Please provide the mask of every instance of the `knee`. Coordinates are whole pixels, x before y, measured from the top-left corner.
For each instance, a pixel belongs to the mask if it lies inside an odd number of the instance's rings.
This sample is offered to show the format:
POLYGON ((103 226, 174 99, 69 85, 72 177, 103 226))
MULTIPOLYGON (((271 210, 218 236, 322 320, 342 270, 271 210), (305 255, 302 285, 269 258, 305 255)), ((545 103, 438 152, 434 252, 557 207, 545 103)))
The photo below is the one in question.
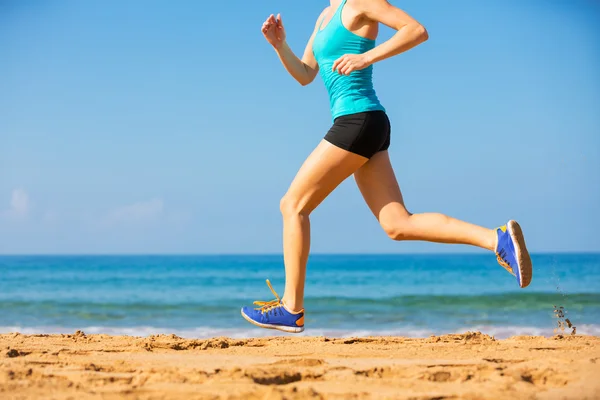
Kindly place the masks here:
POLYGON ((381 220, 380 223, 382 228, 389 238, 396 241, 409 240, 412 236, 412 230, 410 221, 408 217, 403 218, 397 218, 385 220, 381 220))
POLYGON ((289 194, 285 194, 282 198, 280 202, 280 210, 283 216, 304 215, 310 214, 310 211, 307 206, 305 202, 300 198, 296 196, 289 194))

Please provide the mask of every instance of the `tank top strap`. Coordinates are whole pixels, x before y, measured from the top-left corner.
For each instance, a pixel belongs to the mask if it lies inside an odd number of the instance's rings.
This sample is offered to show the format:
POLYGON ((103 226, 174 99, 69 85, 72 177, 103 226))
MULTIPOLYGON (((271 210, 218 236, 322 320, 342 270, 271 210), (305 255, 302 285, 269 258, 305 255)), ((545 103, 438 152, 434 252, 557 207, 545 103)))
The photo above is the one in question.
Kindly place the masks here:
POLYGON ((342 0, 335 13, 334 18, 341 22, 341 18, 342 10, 345 5, 347 1, 348 0, 342 0))
MULTIPOLYGON (((348 0, 342 0, 340 4, 337 8, 335 12, 328 22, 326 28, 330 23, 335 22, 341 22, 341 12, 343 8, 347 1, 348 0)), ((319 24, 319 31, 323 30, 323 24, 326 18, 323 16, 319 24)))

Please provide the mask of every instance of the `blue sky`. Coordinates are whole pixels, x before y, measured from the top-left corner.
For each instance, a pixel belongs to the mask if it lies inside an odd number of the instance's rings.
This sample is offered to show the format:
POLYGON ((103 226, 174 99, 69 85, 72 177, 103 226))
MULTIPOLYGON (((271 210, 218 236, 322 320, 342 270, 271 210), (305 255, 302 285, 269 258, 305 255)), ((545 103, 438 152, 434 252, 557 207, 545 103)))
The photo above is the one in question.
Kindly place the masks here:
MULTIPOLYGON (((319 77, 309 87, 301 87, 285 72, 259 30, 268 14, 281 12, 291 47, 300 55, 325 1, 284 2, 271 0, 257 2, 145 1, 11 1, 0 3, 0 253, 279 253, 281 249, 280 199, 304 159, 323 136, 331 123, 326 93, 319 77)), ((392 1, 426 26, 431 39, 417 48, 374 66, 376 90, 392 121, 391 159, 411 212, 437 211, 492 228, 513 217, 523 225, 531 251, 600 251, 600 55, 600 5, 595 1, 488 0, 422 1, 392 1)), ((312 215, 313 252, 442 252, 475 250, 468 247, 413 242, 397 243, 386 238, 351 180, 344 182, 312 215)), ((384 27, 379 43, 394 33, 384 27)))

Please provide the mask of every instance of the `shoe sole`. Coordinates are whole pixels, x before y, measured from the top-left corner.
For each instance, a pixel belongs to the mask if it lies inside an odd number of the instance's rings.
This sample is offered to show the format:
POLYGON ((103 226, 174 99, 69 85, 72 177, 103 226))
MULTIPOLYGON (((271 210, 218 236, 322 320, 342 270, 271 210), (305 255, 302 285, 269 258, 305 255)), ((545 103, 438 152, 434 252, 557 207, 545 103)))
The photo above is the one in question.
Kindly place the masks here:
POLYGON ((512 220, 507 223, 507 229, 512 239, 516 246, 515 247, 516 257, 518 264, 520 280, 519 284, 521 288, 525 288, 531 283, 532 277, 532 264, 530 256, 526 246, 524 236, 520 226, 516 221, 512 220))
POLYGON ((280 325, 271 325, 259 323, 255 321, 254 321, 249 317, 241 310, 241 314, 243 318, 252 324, 259 327, 269 329, 273 329, 289 333, 299 333, 304 331, 304 326, 300 327, 292 327, 280 325))

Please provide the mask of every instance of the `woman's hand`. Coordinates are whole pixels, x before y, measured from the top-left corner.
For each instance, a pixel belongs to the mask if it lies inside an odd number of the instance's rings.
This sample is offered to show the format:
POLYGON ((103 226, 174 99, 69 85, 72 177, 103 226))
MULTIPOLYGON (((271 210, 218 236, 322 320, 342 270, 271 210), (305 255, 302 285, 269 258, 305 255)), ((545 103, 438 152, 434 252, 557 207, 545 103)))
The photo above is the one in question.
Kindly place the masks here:
POLYGON ((284 29, 280 14, 278 14, 276 19, 272 13, 263 24, 262 29, 263 34, 268 42, 276 49, 281 47, 285 43, 286 37, 285 29, 284 29))
POLYGON ((372 63, 369 58, 369 57, 364 54, 346 54, 335 61, 332 68, 332 71, 336 71, 342 75, 348 75, 352 72, 357 70, 361 70, 368 67, 372 63))

